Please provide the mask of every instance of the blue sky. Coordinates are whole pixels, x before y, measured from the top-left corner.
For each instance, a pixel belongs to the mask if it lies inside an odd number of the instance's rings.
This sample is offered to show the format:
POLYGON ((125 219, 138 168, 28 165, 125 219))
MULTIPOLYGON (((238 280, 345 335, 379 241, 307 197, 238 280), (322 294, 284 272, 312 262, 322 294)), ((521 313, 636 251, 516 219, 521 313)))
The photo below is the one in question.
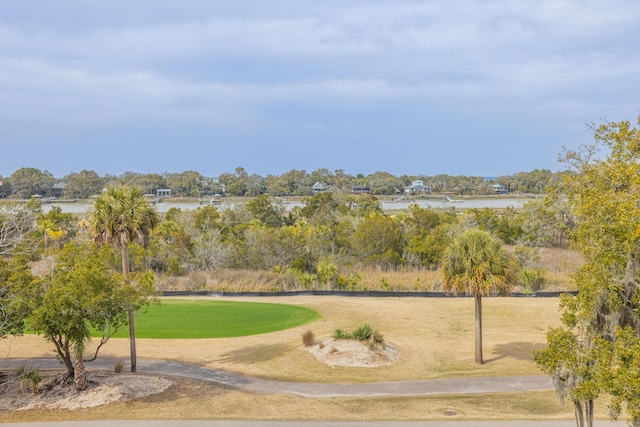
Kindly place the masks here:
POLYGON ((280 174, 293 169, 341 169, 352 174, 386 171, 396 175, 455 175, 496 176, 537 169, 561 170, 557 158, 563 146, 573 148, 593 140, 585 124, 605 120, 630 120, 634 122, 640 110, 639 3, 635 0, 458 0, 454 1, 368 0, 66 0, 46 1, 27 0, 0 2, 0 175, 7 176, 25 165, 49 171, 58 177, 85 169, 117 175, 126 171, 163 173, 196 170, 208 177, 243 167, 251 174, 280 174))

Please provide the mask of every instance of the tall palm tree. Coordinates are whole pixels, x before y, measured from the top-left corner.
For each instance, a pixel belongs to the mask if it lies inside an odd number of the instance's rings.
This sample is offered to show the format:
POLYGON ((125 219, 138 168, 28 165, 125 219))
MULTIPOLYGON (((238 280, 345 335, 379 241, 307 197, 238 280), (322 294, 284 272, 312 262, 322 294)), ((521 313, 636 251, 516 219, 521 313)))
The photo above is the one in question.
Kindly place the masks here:
POLYGON ((475 363, 483 364, 482 345, 482 297, 495 293, 504 293, 508 291, 512 284, 514 277, 514 264, 511 257, 503 250, 501 241, 486 232, 479 230, 469 230, 458 236, 445 251, 442 267, 443 288, 444 292, 463 293, 475 296, 475 363))
MULTIPOLYGON (((123 187, 119 188, 111 187, 106 190, 96 199, 91 223, 95 240, 101 243, 111 243, 120 248, 122 257, 122 274, 126 277, 130 271, 128 244, 135 241, 145 246, 149 243, 150 235, 159 222, 159 217, 155 209, 148 201, 139 189, 131 187, 123 187)), ((136 372, 136 353, 134 315, 133 307, 129 312, 130 345, 131 359, 131 371, 136 372)))

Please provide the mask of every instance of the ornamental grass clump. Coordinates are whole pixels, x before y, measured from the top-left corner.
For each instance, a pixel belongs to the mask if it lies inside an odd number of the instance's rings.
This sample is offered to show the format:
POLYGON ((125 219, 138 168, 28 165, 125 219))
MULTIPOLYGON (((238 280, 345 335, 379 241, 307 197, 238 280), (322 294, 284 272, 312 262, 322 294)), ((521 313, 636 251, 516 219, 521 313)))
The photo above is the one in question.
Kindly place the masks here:
POLYGON ((338 329, 335 329, 332 335, 333 338, 337 340, 342 339, 347 339, 351 338, 351 335, 342 329, 340 328, 336 328, 338 329))
POLYGON ((339 328, 335 330, 332 336, 335 340, 342 339, 352 339, 367 344, 372 351, 379 347, 385 348, 384 339, 383 334, 375 330, 370 324, 362 324, 353 331, 349 333, 339 328))
POLYGON ((22 390, 27 390, 34 394, 38 394, 40 391, 40 384, 42 380, 39 370, 35 369, 27 370, 24 366, 17 369, 17 375, 20 379, 20 385, 22 390))
POLYGON ((351 335, 353 339, 360 341, 367 341, 371 340, 372 336, 373 336, 374 330, 369 324, 363 324, 354 330, 351 335))
POLYGON ((302 336, 303 345, 306 347, 310 347, 314 345, 315 343, 315 337, 314 333, 310 330, 307 330, 302 336))

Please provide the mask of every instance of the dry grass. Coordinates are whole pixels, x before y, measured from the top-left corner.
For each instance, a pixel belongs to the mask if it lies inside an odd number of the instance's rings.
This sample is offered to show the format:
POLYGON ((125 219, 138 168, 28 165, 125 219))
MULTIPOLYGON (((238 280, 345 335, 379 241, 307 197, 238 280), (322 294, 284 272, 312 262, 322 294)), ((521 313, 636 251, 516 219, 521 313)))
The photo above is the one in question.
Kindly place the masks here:
MULTIPOLYGON (((321 420, 368 421, 391 420, 404 421, 429 420, 510 420, 517 419, 540 420, 572 419, 573 414, 571 405, 560 406, 554 392, 536 392, 516 394, 498 394, 455 396, 307 399, 289 395, 263 394, 252 394, 191 380, 171 379, 176 383, 162 394, 130 402, 116 403, 95 408, 71 411, 49 410, 11 412, 0 413, 0 423, 17 422, 88 420, 142 419, 147 420, 321 420), (457 415, 445 416, 445 412, 453 411, 457 415)), ((596 419, 607 418, 605 401, 597 400, 596 405, 596 419)))
POLYGON ((189 290, 192 291, 215 291, 220 292, 224 291, 235 292, 266 292, 284 290, 291 288, 291 280, 287 280, 286 276, 272 272, 259 270, 231 269, 225 269, 214 272, 202 271, 189 273, 183 276, 166 276, 158 278, 156 285, 157 289, 161 291, 189 290))
MULTIPOLYGON (((554 298, 484 298, 484 346, 486 363, 480 367, 473 362, 473 300, 468 298, 362 298, 340 297, 283 297, 267 301, 304 305, 318 310, 324 318, 312 324, 284 331, 242 338, 187 340, 138 339, 138 357, 172 359, 262 377, 294 381, 347 383, 407 380, 464 376, 540 374, 531 356, 531 350, 544 347, 547 327, 558 325, 558 300, 554 298), (400 361, 393 365, 377 368, 327 367, 301 348, 300 337, 309 329, 320 339, 327 337, 338 327, 351 329, 364 322, 381 331, 400 351, 400 361)), ((0 413, 0 422, 112 419, 187 419, 348 420, 533 419, 572 419, 571 405, 560 407, 554 392, 457 396, 310 399, 287 395, 249 393, 185 379, 174 379, 177 384, 162 394, 136 401, 74 411, 33 411, 0 413), (444 415, 444 411, 453 411, 458 414, 452 417, 444 415)), ((3 342, 11 349, 10 357, 53 356, 51 347, 40 336, 27 336, 3 342)), ((111 342, 101 352, 102 356, 128 357, 128 340, 118 339, 111 342)), ((598 401, 597 411, 599 418, 607 416, 604 404, 598 401)), ((265 301, 265 298, 232 298, 241 301, 265 301)))
MULTIPOLYGON (((241 269, 223 269, 215 272, 202 271, 189 273, 182 276, 170 276, 160 277, 157 282, 158 289, 162 291, 180 290, 230 292, 264 292, 297 290, 302 288, 293 275, 268 271, 241 269)), ((386 270, 373 266, 343 268, 339 273, 345 277, 359 276, 357 290, 410 291, 439 291, 441 282, 440 271, 417 268, 406 268, 395 270, 386 270)), ((534 266, 542 270, 547 283, 545 290, 555 291, 564 290, 574 290, 575 286, 571 280, 571 276, 578 266, 582 265, 582 257, 578 251, 555 248, 544 248, 539 251, 540 258, 534 266)), ((319 285, 318 288, 325 289, 325 285, 319 285)))
POLYGON ((568 249, 546 248, 540 250, 540 259, 538 264, 539 268, 544 270, 544 275, 547 280, 547 290, 575 290, 576 288, 571 277, 576 270, 584 263, 584 259, 579 251, 568 249))
POLYGON ((439 289, 440 283, 440 273, 436 270, 430 270, 418 268, 415 269, 411 268, 386 271, 381 268, 370 266, 356 269, 347 273, 347 275, 354 274, 359 274, 361 278, 361 284, 363 289, 373 290, 396 291, 434 291, 439 289))
MULTIPOLYGON (((318 310, 324 318, 312 324, 274 333, 240 338, 179 340, 137 339, 139 357, 173 359, 260 377, 294 381, 359 383, 377 381, 393 381, 462 376, 540 374, 530 352, 545 345, 547 327, 559 325, 558 300, 554 298, 484 298, 484 353, 486 364, 479 366, 474 363, 474 304, 471 298, 362 298, 340 297, 282 297, 267 301, 304 305, 318 310), (400 360, 395 365, 373 369, 331 367, 318 363, 313 356, 299 349, 301 335, 310 329, 318 339, 330 336, 336 328, 352 329, 365 322, 381 332, 400 352, 400 360)), ((26 336, 12 340, 11 357, 52 356, 52 348, 39 336, 26 336)), ((100 355, 124 358, 128 356, 128 340, 116 338, 103 348, 100 355)), ((241 301, 265 301, 265 298, 232 298, 241 301)))

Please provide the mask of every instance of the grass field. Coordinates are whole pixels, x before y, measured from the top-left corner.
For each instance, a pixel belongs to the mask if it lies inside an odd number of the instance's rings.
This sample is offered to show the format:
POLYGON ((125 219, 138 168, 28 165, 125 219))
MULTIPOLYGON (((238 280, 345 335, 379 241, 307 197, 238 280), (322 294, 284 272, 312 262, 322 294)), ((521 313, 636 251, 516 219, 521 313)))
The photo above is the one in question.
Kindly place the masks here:
MULTIPOLYGON (((137 313, 136 326, 136 338, 178 339, 219 338, 240 337, 267 333, 300 326, 317 320, 321 317, 315 310, 300 306, 280 304, 249 302, 200 300, 175 300, 165 299, 162 304, 150 306, 143 312, 137 313)), ((125 338, 129 336, 128 328, 123 328, 113 337, 118 338, 125 338)))
MULTIPOLYGON (((541 374, 532 358, 532 350, 545 347, 547 328, 559 325, 558 298, 484 298, 483 303, 485 365, 474 364, 474 305, 472 298, 388 298, 306 297, 280 297, 268 301, 310 308, 320 313, 321 319, 305 325, 264 334, 241 337, 201 339, 138 339, 138 357, 175 360, 260 377, 287 381, 351 383, 410 380, 467 376, 528 375, 541 374), (400 360, 394 365, 375 368, 327 367, 301 348, 303 333, 310 329, 318 338, 329 337, 335 328, 350 330, 364 322, 369 323, 400 350, 400 360)), ((206 419, 335 420, 540 419, 573 419, 572 405, 559 406, 554 392, 504 393, 489 395, 382 398, 354 398, 310 399, 278 394, 254 394, 210 384, 181 380, 163 394, 136 401, 77 411, 30 411, 0 414, 0 422, 37 420, 104 419, 206 419), (443 414, 445 410, 454 410, 458 416, 448 417, 443 414)), ((51 345, 38 336, 18 337, 7 343, 11 358, 53 356, 51 345)), ((99 354, 124 359, 128 358, 128 339, 111 340, 99 354)), ((264 302, 264 298, 226 298, 222 301, 264 302)), ((598 417, 606 417, 606 407, 600 399, 597 403, 598 417)))

